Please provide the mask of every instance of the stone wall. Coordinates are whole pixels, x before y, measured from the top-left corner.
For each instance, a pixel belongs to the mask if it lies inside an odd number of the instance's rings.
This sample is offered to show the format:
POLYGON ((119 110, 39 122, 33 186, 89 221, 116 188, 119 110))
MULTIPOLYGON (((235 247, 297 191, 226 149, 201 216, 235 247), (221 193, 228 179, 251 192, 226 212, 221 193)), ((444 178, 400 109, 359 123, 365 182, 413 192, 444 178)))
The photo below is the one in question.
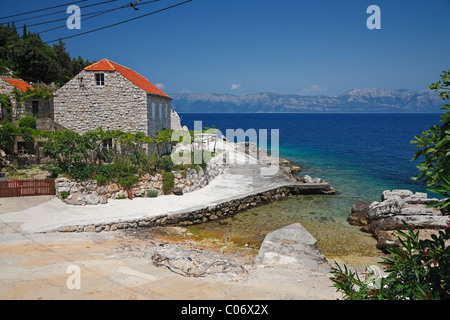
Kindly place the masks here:
MULTIPOLYGON (((38 118, 46 118, 53 119, 54 115, 54 109, 53 100, 35 99, 28 99, 23 103, 20 102, 20 99, 16 99, 12 93, 14 86, 0 78, 0 93, 10 96, 11 103, 12 109, 12 114, 11 114, 14 119, 18 119, 27 116, 35 116, 38 118), (33 115, 33 110, 32 106, 34 101, 38 101, 38 114, 33 115)), ((0 119, 1 117, 1 109, 0 111, 0 119)))
POLYGON ((13 117, 18 119, 27 116, 34 116, 41 119, 53 119, 54 115, 54 108, 53 99, 49 100, 39 99, 35 100, 31 99, 27 99, 24 103, 20 103, 19 99, 11 99, 14 106, 13 109, 13 117), (38 105, 38 113, 33 115, 33 101, 37 101, 38 105))
POLYGON ((171 129, 171 118, 170 116, 172 111, 171 109, 170 100, 157 96, 148 94, 147 97, 147 114, 148 124, 147 135, 152 136, 156 136, 158 132, 164 129, 171 129))
MULTIPOLYGON (((105 185, 99 186, 95 180, 81 181, 71 180, 64 177, 59 177, 55 182, 57 196, 61 196, 61 192, 70 192, 72 196, 67 202, 74 205, 95 204, 100 204, 105 203, 110 199, 115 199, 122 196, 127 196, 127 192, 123 189, 119 187, 117 183, 112 182, 105 185), (93 195, 93 197, 88 196, 93 195)), ((227 164, 227 160, 226 155, 220 154, 209 161, 205 170, 198 168, 199 169, 189 168, 183 171, 173 171, 174 175, 174 189, 179 189, 184 193, 191 192, 207 185, 213 178, 222 173, 227 164)), ((131 189, 133 197, 146 197, 149 190, 155 190, 162 196, 163 178, 161 174, 152 175, 147 174, 140 177, 138 183, 134 185, 131 189)))
POLYGON ((311 185, 303 186, 300 184, 292 184, 253 194, 237 199, 226 200, 218 204, 202 208, 189 212, 167 214, 124 221, 121 220, 112 222, 83 225, 72 225, 60 227, 56 231, 63 232, 91 232, 114 231, 121 229, 130 229, 143 227, 146 228, 155 226, 174 225, 186 226, 189 225, 203 223, 216 220, 222 217, 230 216, 244 210, 287 197, 294 195, 307 193, 322 194, 320 193, 329 194, 330 190, 330 186, 326 184, 317 184, 313 189, 311 185))
POLYGON ((9 95, 12 91, 14 88, 15 87, 6 81, 0 78, 0 93, 2 94, 9 95))
POLYGON ((54 118, 56 122, 65 127, 81 134, 101 126, 105 130, 120 130, 128 132, 142 132, 149 135, 154 135, 164 128, 170 128, 170 116, 171 108, 169 99, 149 94, 135 85, 118 72, 101 71, 104 75, 104 86, 96 85, 95 78, 96 72, 84 70, 76 76, 54 94, 54 118))

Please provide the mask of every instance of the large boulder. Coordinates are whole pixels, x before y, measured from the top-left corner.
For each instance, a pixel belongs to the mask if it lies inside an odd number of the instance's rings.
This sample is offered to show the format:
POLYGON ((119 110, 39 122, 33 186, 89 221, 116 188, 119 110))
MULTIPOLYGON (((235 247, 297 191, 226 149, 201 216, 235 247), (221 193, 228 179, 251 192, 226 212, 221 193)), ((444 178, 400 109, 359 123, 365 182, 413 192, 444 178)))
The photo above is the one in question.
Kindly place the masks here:
POLYGON ((368 219, 369 207, 371 204, 370 202, 360 201, 359 201, 351 208, 351 213, 348 218, 349 223, 353 225, 363 226, 367 224, 368 223, 368 219))
POLYGON ((390 199, 403 199, 409 197, 413 195, 413 192, 409 190, 384 190, 382 193, 381 197, 381 201, 384 201, 390 199))
POLYGON ((93 194, 89 194, 85 196, 85 198, 86 204, 91 205, 96 205, 100 202, 100 198, 97 195, 93 194))
POLYGON ((390 245, 398 245, 397 237, 394 231, 405 229, 404 223, 413 229, 428 229, 432 230, 441 229, 446 227, 449 219, 448 213, 432 207, 427 206, 438 201, 436 198, 428 198, 426 193, 422 193, 418 192, 414 193, 409 190, 384 190, 381 196, 381 202, 359 202, 354 205, 351 213, 348 219, 349 223, 354 225, 363 226, 362 231, 371 233, 378 241, 377 247, 384 250, 390 245))
POLYGON ((305 175, 303 178, 303 182, 306 183, 311 183, 309 184, 316 183, 324 183, 324 181, 320 178, 314 178, 308 175, 305 175))
POLYGON ((274 231, 266 235, 256 259, 256 264, 271 265, 301 265, 317 271, 326 273, 330 271, 331 269, 326 259, 318 248, 316 239, 299 223, 295 223, 274 231))

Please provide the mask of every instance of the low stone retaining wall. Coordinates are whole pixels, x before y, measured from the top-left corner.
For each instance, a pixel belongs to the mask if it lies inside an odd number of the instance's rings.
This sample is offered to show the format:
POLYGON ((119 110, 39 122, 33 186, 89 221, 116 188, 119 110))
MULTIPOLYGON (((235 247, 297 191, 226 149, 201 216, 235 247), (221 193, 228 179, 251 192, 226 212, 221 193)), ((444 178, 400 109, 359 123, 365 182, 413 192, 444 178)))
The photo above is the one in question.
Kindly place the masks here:
POLYGON ((334 194, 334 190, 328 183, 317 183, 313 184, 301 183, 296 184, 292 184, 253 194, 237 199, 226 200, 221 203, 204 207, 187 212, 178 212, 161 215, 156 216, 124 221, 118 220, 119 221, 92 224, 86 225, 77 225, 60 227, 55 231, 64 232, 90 232, 113 231, 120 229, 127 229, 168 225, 179 225, 184 226, 212 221, 222 217, 233 215, 246 209, 294 195, 303 194, 334 194))
MULTIPOLYGON (((63 177, 55 179, 56 195, 59 197, 63 191, 73 193, 73 197, 65 202, 70 204, 85 205, 91 205, 107 203, 108 199, 114 199, 121 196, 127 196, 127 192, 114 182, 99 186, 95 180, 82 181, 72 180, 63 177)), ((184 193, 192 192, 207 185, 210 181, 218 175, 223 172, 227 164, 227 156, 223 154, 218 154, 208 162, 205 171, 200 167, 198 171, 192 167, 182 171, 173 171, 174 175, 174 189, 179 189, 184 193)), ((140 177, 138 183, 134 185, 131 189, 133 197, 145 197, 148 191, 153 190, 157 191, 159 195, 163 195, 163 178, 161 174, 151 175, 147 174, 140 177)))

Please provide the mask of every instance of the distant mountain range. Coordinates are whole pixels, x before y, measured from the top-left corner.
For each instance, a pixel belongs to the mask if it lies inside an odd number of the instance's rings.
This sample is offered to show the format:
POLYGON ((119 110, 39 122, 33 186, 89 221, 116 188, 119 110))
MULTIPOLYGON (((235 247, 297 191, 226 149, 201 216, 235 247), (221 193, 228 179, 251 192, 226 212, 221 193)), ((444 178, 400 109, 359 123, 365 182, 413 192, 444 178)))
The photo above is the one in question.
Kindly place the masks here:
POLYGON ((402 89, 385 89, 367 88, 365 89, 354 89, 337 96, 307 96, 291 94, 269 93, 255 93, 244 95, 218 94, 208 93, 189 93, 169 94, 173 98, 172 105, 177 112, 184 113, 322 113, 437 113, 441 113, 444 101, 440 99, 437 93, 431 90, 427 91, 417 91, 402 89))

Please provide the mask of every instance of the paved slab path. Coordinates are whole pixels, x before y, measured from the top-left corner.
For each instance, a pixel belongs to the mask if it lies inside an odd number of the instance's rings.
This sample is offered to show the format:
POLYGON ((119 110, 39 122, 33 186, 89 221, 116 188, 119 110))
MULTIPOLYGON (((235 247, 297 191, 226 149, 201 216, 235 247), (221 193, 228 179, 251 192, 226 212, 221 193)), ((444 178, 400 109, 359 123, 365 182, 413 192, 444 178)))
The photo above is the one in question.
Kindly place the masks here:
MULTIPOLYGON (((120 232, 93 232, 73 233, 45 232, 63 225, 96 223, 121 219, 125 220, 192 209, 203 206, 294 183, 280 173, 273 176, 260 176, 259 168, 236 165, 228 168, 204 188, 182 196, 171 195, 154 198, 136 198, 132 200, 110 200, 108 204, 93 206, 71 206, 54 197, 48 196, 17 198, 0 198, 0 284, 0 299, 185 299, 189 300, 214 299, 334 299, 338 297, 328 275, 303 266, 250 266, 246 278, 238 281, 231 281, 213 276, 202 278, 183 277, 168 270, 151 264, 149 255, 143 252, 168 247, 184 250, 179 243, 166 244, 161 248, 157 237, 147 241, 120 232), (66 285, 69 275, 66 270, 70 266, 78 266, 81 271, 81 290, 70 290, 66 285), (136 255, 117 248, 143 248, 136 255)), ((220 259, 235 259, 221 253, 220 259)), ((197 245, 195 251, 204 254, 197 245)))
MULTIPOLYGON (((101 223, 107 223, 119 220, 123 221, 168 214, 173 214, 191 211, 201 208, 250 195, 284 186, 296 184, 278 170, 277 174, 269 175, 261 175, 262 165, 249 164, 245 165, 238 164, 227 167, 224 172, 203 188, 181 196, 171 195, 166 195, 153 198, 140 198, 116 200, 110 199, 107 204, 82 206, 68 205, 56 197, 31 208, 22 211, 2 213, 2 204, 5 208, 12 201, 20 201, 20 199, 6 198, 0 199, 0 220, 6 223, 13 223, 20 226, 22 231, 31 232, 44 232, 54 230, 60 227, 70 225, 83 225, 101 223)), ((302 184, 307 188, 308 184, 302 184)))

